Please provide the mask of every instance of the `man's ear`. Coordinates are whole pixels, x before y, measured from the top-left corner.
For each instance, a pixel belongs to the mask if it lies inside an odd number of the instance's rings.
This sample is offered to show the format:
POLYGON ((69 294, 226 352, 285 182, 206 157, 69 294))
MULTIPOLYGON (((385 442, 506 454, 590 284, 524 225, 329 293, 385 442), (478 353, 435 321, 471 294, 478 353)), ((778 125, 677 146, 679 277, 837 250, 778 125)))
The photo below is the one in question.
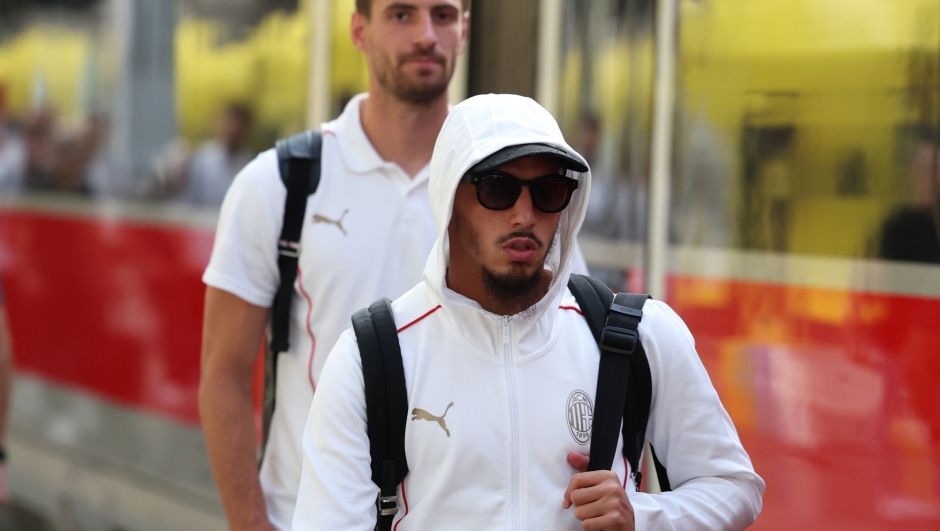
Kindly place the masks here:
POLYGON ((366 33, 368 29, 369 21, 366 17, 357 10, 352 13, 352 15, 350 24, 351 38, 354 45, 360 52, 366 53, 368 50, 368 40, 366 37, 366 33))

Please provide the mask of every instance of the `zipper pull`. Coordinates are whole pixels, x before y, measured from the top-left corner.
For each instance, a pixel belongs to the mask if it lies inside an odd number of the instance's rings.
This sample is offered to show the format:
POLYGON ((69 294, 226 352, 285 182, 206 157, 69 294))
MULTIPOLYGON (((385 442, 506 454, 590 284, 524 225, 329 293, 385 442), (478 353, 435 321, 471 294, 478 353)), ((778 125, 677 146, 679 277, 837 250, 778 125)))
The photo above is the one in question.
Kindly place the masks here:
POLYGON ((503 324, 503 343, 507 346, 510 342, 509 332, 510 330, 510 324, 508 318, 505 318, 503 324))

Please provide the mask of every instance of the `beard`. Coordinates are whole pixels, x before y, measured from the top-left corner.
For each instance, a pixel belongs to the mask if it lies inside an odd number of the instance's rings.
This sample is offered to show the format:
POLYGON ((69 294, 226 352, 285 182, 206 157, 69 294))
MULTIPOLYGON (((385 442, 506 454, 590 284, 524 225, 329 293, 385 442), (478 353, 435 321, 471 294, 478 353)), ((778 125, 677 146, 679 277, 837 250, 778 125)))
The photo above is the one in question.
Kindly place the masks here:
MULTIPOLYGON (((540 295, 544 272, 545 261, 553 254, 555 238, 551 242, 539 267, 529 275, 520 266, 516 272, 512 270, 500 274, 481 265, 480 274, 484 289, 489 296, 505 305, 527 308, 536 302, 540 295)), ((535 234, 528 231, 516 231, 499 239, 497 244, 501 244, 518 237, 528 237, 537 243, 538 247, 542 247, 542 242, 535 234)))
POLYGON ((542 269, 538 269, 530 275, 499 274, 482 266, 480 272, 484 289, 490 297, 507 306, 514 307, 529 307, 533 298, 539 293, 542 280, 542 269))
POLYGON ((385 91, 402 101, 414 104, 426 104, 438 98, 446 92, 454 69, 455 61, 453 57, 448 62, 447 57, 431 48, 420 49, 398 56, 393 64, 391 59, 385 54, 379 54, 374 63, 376 80, 385 91), (420 76, 417 80, 410 78, 403 72, 402 68, 407 62, 417 58, 430 58, 443 67, 441 74, 433 77, 427 76, 420 76))

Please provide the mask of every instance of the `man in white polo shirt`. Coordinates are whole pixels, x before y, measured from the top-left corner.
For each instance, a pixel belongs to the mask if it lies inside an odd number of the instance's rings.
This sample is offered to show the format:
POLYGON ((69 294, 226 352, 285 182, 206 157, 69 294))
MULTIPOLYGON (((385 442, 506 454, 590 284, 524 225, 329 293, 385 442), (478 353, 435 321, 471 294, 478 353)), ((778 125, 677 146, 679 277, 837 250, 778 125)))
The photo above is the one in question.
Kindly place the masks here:
POLYGON ((203 338, 200 410, 211 462, 231 530, 290 529, 302 466, 301 440, 308 411, 324 360, 355 310, 382 296, 398 297, 420 281, 422 270, 436 237, 427 194, 428 165, 438 132, 448 113, 447 88, 457 56, 466 43, 469 0, 358 0, 351 24, 353 42, 366 56, 370 73, 369 92, 352 99, 339 118, 322 126, 321 184, 307 201, 297 279, 291 310, 290 349, 278 357, 276 405, 260 473, 256 461, 257 444, 252 403, 252 371, 279 282, 277 244, 283 220, 286 190, 279 174, 276 151, 263 152, 236 177, 224 201, 211 260, 203 278, 207 287, 203 338))

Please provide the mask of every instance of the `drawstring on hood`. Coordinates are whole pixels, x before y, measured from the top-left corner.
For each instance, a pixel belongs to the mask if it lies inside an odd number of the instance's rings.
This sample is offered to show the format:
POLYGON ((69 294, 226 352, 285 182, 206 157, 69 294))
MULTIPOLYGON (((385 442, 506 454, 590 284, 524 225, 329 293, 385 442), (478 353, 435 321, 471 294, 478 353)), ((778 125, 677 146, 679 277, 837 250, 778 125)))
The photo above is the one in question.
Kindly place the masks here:
MULTIPOLYGON (((583 158, 566 143, 557 123, 550 113, 530 98, 514 95, 499 95, 489 94, 472 97, 455 106, 444 123, 435 145, 430 165, 429 195, 438 237, 429 257, 424 273, 425 283, 435 298, 452 312, 465 313, 458 307, 471 308, 491 316, 476 303, 448 289, 446 285, 446 274, 449 263, 448 227, 452 216, 455 193, 460 180, 472 166, 494 153, 510 146, 529 144, 546 144, 562 150, 587 165, 583 158)), ((544 314, 550 302, 562 298, 568 282, 571 256, 574 250, 576 236, 585 214, 587 199, 590 195, 590 170, 582 173, 568 173, 580 182, 568 206, 562 213, 553 244, 554 249, 546 258, 546 267, 553 275, 548 292, 534 307, 511 318, 527 330, 544 314)), ((549 333, 554 318, 547 324, 549 333)))

